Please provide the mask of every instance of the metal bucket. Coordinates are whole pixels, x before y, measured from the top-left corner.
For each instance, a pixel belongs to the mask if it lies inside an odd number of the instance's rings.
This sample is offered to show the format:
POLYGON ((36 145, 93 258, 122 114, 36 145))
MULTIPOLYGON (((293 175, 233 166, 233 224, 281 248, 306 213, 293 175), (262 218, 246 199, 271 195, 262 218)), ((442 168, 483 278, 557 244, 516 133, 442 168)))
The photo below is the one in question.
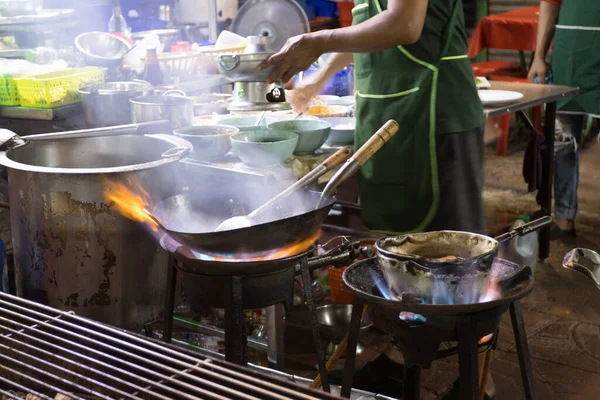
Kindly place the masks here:
POLYGON ((176 192, 178 188, 166 188, 173 180, 173 170, 182 154, 163 157, 164 152, 191 147, 190 143, 170 135, 150 135, 146 136, 122 136, 34 141, 20 148, 0 153, 0 164, 8 168, 9 193, 17 288, 17 295, 64 310, 73 310, 79 315, 122 328, 135 330, 158 317, 162 310, 165 291, 167 256, 152 235, 142 224, 123 217, 114 204, 105 200, 106 178, 123 182, 133 178, 153 197, 168 191, 176 192))
POLYGON ((88 128, 95 128, 131 124, 132 120, 130 99, 148 95, 152 88, 149 83, 137 82, 110 82, 102 84, 89 86, 79 89, 79 92, 82 96, 85 118, 88 128))

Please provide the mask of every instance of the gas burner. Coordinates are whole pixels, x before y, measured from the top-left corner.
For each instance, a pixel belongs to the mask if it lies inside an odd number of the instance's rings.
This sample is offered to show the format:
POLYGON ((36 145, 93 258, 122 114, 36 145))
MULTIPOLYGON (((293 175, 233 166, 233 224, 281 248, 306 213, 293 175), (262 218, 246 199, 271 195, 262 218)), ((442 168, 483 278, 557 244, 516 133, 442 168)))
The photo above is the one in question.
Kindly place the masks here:
POLYGON ((384 274, 376 257, 353 264, 345 271, 343 277, 344 282, 355 296, 342 391, 342 396, 348 396, 351 388, 361 311, 366 303, 373 311, 378 328, 391 335, 405 362, 405 371, 403 400, 419 399, 420 390, 420 368, 429 368, 433 361, 459 353, 461 399, 479 399, 479 378, 477 354, 481 350, 489 349, 495 341, 499 329, 500 317, 510 309, 527 399, 534 397, 533 377, 519 301, 532 291, 534 283, 531 269, 498 259, 493 266, 493 284, 494 296, 481 294, 482 301, 465 304, 425 304, 421 299, 406 293, 391 294, 384 274), (457 344, 447 349, 441 345, 449 342, 457 344))
POLYGON ((283 304, 286 308, 293 303, 294 281, 296 275, 301 275, 310 315, 312 331, 320 373, 323 378, 323 388, 329 392, 329 387, 325 365, 325 359, 311 287, 311 270, 330 265, 347 265, 361 255, 360 242, 348 243, 328 252, 325 256, 309 258, 314 250, 305 251, 292 256, 274 260, 256 261, 222 261, 189 252, 176 241, 166 235, 161 238, 161 244, 170 254, 163 325, 163 341, 170 342, 172 338, 173 322, 178 272, 180 272, 182 288, 190 307, 201 304, 225 309, 225 360, 241 365, 247 364, 247 334, 244 321, 245 310, 267 307, 267 320, 273 321, 275 325, 273 329, 268 328, 267 342, 269 350, 275 350, 276 368, 283 369, 283 314, 275 312, 275 305, 283 304))

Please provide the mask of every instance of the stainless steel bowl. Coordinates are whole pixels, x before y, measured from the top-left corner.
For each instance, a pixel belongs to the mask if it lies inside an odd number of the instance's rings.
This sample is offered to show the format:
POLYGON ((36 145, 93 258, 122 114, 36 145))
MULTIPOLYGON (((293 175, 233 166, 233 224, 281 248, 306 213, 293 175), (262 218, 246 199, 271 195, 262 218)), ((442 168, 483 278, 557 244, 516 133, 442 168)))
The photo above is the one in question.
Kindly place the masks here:
POLYGON ((123 54, 127 52, 132 46, 124 39, 112 34, 104 32, 87 32, 77 36, 75 40, 75 44, 77 48, 83 55, 87 64, 97 66, 112 66, 119 65, 122 61, 123 54))
MULTIPOLYGON (((335 342, 340 342, 349 330, 353 306, 345 304, 328 304, 316 308, 317 316, 317 320, 321 334, 326 339, 335 342)), ((367 311, 363 317, 360 328, 361 332, 366 330, 373 325, 373 314, 368 308, 367 311)))
POLYGON ((29 15, 38 14, 42 8, 42 0, 0 0, 0 16, 5 17, 12 17, 24 15, 29 15))
POLYGON ((217 59, 217 66, 220 74, 221 74, 233 82, 262 82, 266 81, 273 68, 269 68, 262 71, 257 71, 256 68, 270 57, 274 53, 256 53, 254 54, 240 54, 220 55, 217 59))

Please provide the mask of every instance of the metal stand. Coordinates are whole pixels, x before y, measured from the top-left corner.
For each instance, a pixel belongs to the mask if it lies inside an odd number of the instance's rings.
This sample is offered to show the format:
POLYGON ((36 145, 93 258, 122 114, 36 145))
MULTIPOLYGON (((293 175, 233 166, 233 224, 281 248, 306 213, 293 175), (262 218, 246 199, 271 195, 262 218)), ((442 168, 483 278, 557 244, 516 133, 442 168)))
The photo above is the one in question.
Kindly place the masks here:
POLYGON ((313 339, 315 346, 317 361, 322 383, 323 390, 330 393, 330 388, 328 379, 328 375, 326 367, 325 355, 319 329, 315 304, 314 304, 312 296, 312 280, 307 258, 301 261, 301 272, 304 291, 308 306, 310 317, 313 339))
MULTIPOLYGON (((460 400, 479 400, 478 342, 481 336, 477 329, 489 322, 476 315, 458 317, 458 323, 456 327, 456 337, 458 341, 460 396, 460 400)), ((519 301, 510 304, 510 312, 517 348, 519 362, 526 399, 531 400, 536 399, 533 375, 526 336, 519 301)), ((341 397, 350 398, 352 386, 362 311, 365 302, 357 297, 354 301, 351 321, 349 331, 347 350, 342 383, 341 397)), ((421 366, 404 361, 409 365, 405 365, 402 400, 420 400, 420 386, 421 366)))
MULTIPOLYGON (((232 276, 224 286, 225 294, 225 355, 227 361, 240 365, 247 365, 247 353, 248 341, 245 320, 243 292, 243 276, 232 276)), ((273 305, 266 303, 267 309, 268 354, 269 360, 277 369, 282 370, 285 356, 284 347, 284 311, 280 304, 273 305)), ((312 334, 315 345, 317 360, 322 379, 323 389, 329 393, 330 389, 326 369, 325 356, 317 321, 316 307, 312 298, 310 265, 305 257, 298 266, 302 276, 304 291, 307 300, 311 321, 312 334)), ((174 257, 170 254, 167 275, 165 305, 163 315, 163 341, 170 343, 172 339, 175 301, 177 280, 177 262, 174 257)))
POLYGON ((238 276, 232 276, 230 283, 225 285, 225 353, 226 361, 245 366, 247 363, 247 337, 245 319, 242 298, 242 277, 238 276))
POLYGON ((528 346, 527 338, 524 326, 524 322, 522 316, 520 302, 518 301, 512 303, 509 310, 514 333, 521 374, 526 398, 528 400, 536 400, 536 393, 532 366, 528 346))
MULTIPOLYGON (((547 215, 552 215, 552 207, 554 168, 554 150, 555 132, 556 102, 546 104, 544 132, 546 150, 543 154, 543 160, 542 181, 543 185, 538 195, 538 201, 543 212, 547 215)), ((540 229, 540 237, 539 258, 544 261, 549 257, 550 245, 550 227, 540 229)))
POLYGON ((348 336, 347 348, 346 350, 344 370, 341 392, 341 396, 345 398, 350 398, 352 387, 358 341, 362 316, 362 312, 365 302, 356 296, 353 302, 351 321, 348 336))

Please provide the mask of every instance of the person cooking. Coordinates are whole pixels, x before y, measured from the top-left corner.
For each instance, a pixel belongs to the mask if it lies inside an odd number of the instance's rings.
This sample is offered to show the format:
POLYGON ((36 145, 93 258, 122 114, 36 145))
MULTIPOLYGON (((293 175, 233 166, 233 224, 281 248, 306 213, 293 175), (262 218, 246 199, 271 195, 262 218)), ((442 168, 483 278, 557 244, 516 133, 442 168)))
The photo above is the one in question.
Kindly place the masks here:
POLYGON ((367 228, 378 231, 400 233, 417 231, 451 229, 487 234, 482 196, 484 147, 483 140, 483 112, 467 53, 462 0, 356 0, 353 10, 353 25, 345 28, 314 32, 291 38, 280 51, 269 58, 259 69, 273 68, 268 80, 286 82, 299 72, 305 70, 324 53, 335 53, 318 73, 312 76, 297 89, 297 95, 293 102, 302 104, 318 93, 328 79, 353 61, 357 88, 355 146, 362 146, 389 118, 399 122, 400 130, 361 170, 359 177, 359 191, 362 217, 367 228))

